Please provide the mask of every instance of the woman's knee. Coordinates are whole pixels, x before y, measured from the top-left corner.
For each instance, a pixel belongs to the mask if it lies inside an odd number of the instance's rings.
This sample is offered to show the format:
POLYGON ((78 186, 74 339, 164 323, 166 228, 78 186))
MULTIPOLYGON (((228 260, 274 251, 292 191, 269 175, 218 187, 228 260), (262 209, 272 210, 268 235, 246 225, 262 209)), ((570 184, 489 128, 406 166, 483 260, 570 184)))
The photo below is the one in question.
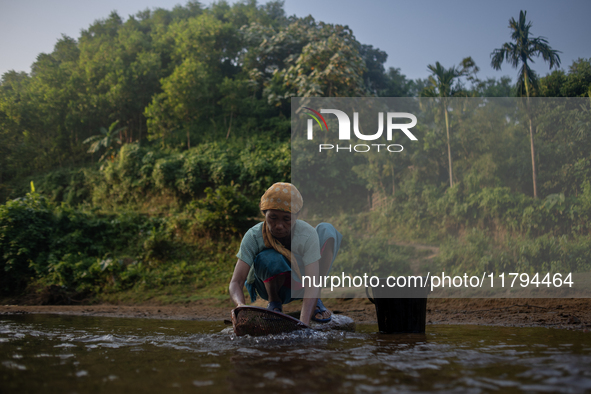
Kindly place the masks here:
POLYGON ((322 230, 327 231, 330 233, 336 232, 336 229, 332 224, 324 222, 320 222, 315 228, 318 233, 320 233, 322 230))
POLYGON ((290 271, 290 267, 285 257, 273 249, 265 249, 256 256, 253 263, 253 267, 257 276, 263 280, 279 274, 281 273, 290 271))

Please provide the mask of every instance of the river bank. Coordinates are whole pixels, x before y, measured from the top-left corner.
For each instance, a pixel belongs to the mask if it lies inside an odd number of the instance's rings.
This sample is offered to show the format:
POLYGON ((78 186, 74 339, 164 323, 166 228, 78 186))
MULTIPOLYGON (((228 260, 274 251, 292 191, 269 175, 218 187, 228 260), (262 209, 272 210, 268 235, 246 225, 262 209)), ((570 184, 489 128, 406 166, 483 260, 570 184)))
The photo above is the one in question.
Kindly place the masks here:
MULTIPOLYGON (((591 328, 591 299, 429 299, 427 306, 427 324, 470 324, 502 326, 555 328, 588 332, 591 328)), ((230 318, 230 311, 233 306, 229 300, 205 299, 188 303, 162 305, 146 303, 138 305, 110 304, 75 305, 0 305, 0 314, 46 313, 67 315, 186 320, 225 320, 230 318)), ((374 306, 366 299, 325 299, 324 304, 336 313, 345 314, 361 324, 376 324, 376 315, 374 306)), ((297 301, 283 307, 286 313, 299 311, 301 304, 297 301)), ((254 305, 265 306, 265 302, 259 300, 254 305)))

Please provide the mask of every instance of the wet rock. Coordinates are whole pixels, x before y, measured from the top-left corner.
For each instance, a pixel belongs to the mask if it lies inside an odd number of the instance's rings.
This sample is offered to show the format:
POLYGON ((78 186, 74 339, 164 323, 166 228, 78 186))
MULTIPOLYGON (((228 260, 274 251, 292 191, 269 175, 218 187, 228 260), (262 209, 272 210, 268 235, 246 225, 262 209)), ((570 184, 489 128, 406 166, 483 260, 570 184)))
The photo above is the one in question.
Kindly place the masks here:
POLYGON ((328 330, 355 331, 355 321, 351 318, 347 316, 343 315, 335 315, 333 314, 330 322, 324 323, 311 322, 310 326, 314 329, 323 331, 328 330))

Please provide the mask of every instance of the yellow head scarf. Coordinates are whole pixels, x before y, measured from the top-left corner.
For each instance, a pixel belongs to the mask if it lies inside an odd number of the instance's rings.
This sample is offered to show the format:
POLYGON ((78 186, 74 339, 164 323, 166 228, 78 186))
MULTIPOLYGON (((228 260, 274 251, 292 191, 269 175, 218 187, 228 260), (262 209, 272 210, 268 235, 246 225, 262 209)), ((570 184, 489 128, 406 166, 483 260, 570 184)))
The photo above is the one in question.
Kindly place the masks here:
MULTIPOLYGON (((275 183, 267 190, 261 198, 260 207, 261 211, 271 210, 277 210, 297 214, 301 209, 303 205, 303 199, 300 193, 295 186, 289 183, 275 183)), ((273 236, 265 221, 263 224, 263 240, 267 248, 272 248, 287 258, 291 262, 292 267, 299 277, 302 277, 297 264, 290 250, 286 248, 276 239, 273 236)))
POLYGON ((300 193, 295 186, 289 183, 283 183, 279 182, 272 185, 264 194, 261 198, 260 207, 262 211, 273 209, 293 213, 298 213, 301 209, 303 205, 303 199, 300 193))

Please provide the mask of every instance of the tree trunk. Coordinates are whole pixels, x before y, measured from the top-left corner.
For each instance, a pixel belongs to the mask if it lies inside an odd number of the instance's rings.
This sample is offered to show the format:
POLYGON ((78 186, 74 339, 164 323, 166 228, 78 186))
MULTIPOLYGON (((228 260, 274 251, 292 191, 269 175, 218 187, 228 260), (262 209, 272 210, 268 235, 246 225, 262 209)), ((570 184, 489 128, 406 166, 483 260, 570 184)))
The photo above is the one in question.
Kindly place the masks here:
POLYGON ((394 170, 394 166, 391 166, 392 172, 392 192, 393 198, 396 192, 395 181, 394 170))
POLYGON ((187 139, 188 149, 190 149, 190 133, 188 128, 187 130, 187 139))
POLYGON ((447 106, 446 102, 445 104, 444 102, 445 108, 444 107, 445 115, 446 127, 447 137, 448 159, 449 171, 450 187, 453 187, 453 178, 452 165, 451 150, 450 143, 449 124, 447 106))
POLYGON ((527 64, 524 59, 524 80, 526 91, 527 101, 526 105, 528 116, 529 121, 530 141, 531 150, 532 166, 533 190, 533 195, 534 199, 537 199, 537 174, 535 162, 535 153, 533 131, 532 118, 530 104, 530 99, 529 84, 527 70, 527 64))
POLYGON ((142 146, 141 145, 141 128, 142 124, 141 119, 141 114, 138 114, 138 124, 139 130, 138 145, 142 146))
POLYGON ((529 118, 530 142, 531 148, 532 168, 533 184, 533 195, 534 199, 537 199, 537 175, 535 159, 534 137, 531 115, 530 114, 529 118))
POLYGON ((232 121, 233 115, 233 111, 231 111, 230 117, 229 126, 226 137, 226 141, 228 139, 231 131, 232 121))

